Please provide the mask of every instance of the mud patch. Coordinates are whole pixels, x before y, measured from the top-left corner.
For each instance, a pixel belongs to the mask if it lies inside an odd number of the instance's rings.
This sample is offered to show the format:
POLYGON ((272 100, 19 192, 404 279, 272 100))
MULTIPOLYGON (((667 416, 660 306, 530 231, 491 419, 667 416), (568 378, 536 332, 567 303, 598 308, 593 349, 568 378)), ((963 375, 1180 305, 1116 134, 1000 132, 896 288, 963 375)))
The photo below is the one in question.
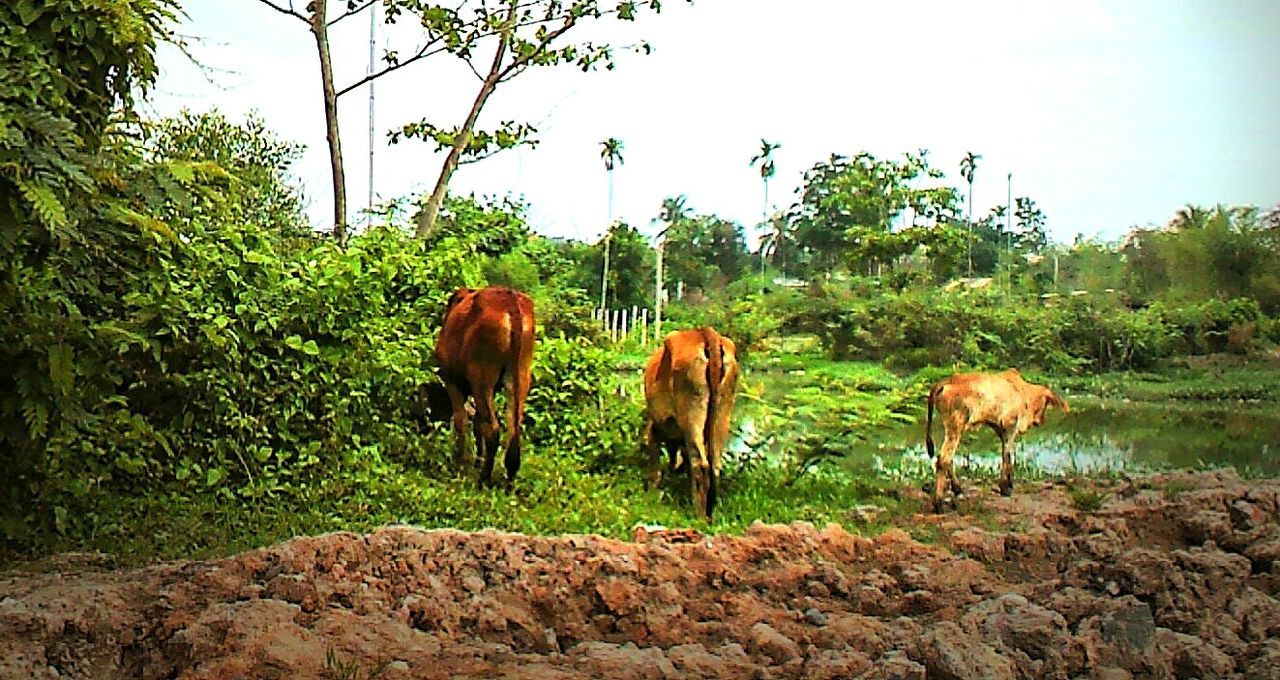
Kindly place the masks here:
POLYGON ((868 539, 836 527, 755 525, 741 538, 679 534, 680 542, 666 541, 660 532, 641 532, 631 544, 588 536, 543 537, 390 527, 365 536, 345 533, 303 538, 224 559, 121 570, 79 555, 0 575, 0 678, 476 677, 545 678, 869 678, 1274 677, 1280 650, 1280 481, 1243 481, 1230 472, 1156 476, 1135 483, 1097 483, 1108 499, 1096 513, 1075 511, 1066 490, 1052 483, 1022 490, 1011 499, 981 496, 982 515, 917 516, 938 527, 938 544, 922 545, 897 528, 868 539))

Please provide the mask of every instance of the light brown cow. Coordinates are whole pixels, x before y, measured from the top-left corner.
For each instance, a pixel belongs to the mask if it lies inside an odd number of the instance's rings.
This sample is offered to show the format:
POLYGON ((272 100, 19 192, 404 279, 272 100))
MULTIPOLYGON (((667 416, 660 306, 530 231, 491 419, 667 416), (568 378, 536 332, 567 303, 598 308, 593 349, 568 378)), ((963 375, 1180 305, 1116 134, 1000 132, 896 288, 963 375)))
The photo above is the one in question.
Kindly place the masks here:
POLYGON ((940 512, 948 480, 953 493, 958 496, 962 491, 953 469, 952 459, 964 433, 973 426, 985 424, 992 428, 1001 441, 1001 479, 998 486, 1005 497, 1012 494, 1012 457, 1016 438, 1030 429, 1043 423, 1048 405, 1053 405, 1069 413, 1068 404, 1045 386, 1026 382, 1016 368, 997 373, 958 373, 935 385, 928 396, 925 435, 926 449, 931 458, 935 454, 931 431, 935 403, 944 425, 945 439, 935 462, 936 480, 932 498, 934 512, 940 512))
POLYGON ((508 417, 504 461, 508 485, 514 480, 520 467, 521 445, 521 424, 524 416, 526 399, 531 386, 531 368, 534 345, 535 318, 533 304, 528 295, 502 287, 490 287, 478 290, 461 288, 451 296, 435 348, 438 371, 450 399, 455 437, 455 464, 462 465, 466 461, 467 398, 474 397, 474 434, 478 458, 481 464, 480 483, 490 482, 498 443, 499 424, 494 402, 495 394, 505 380, 508 393, 508 417))
POLYGON ((660 448, 665 448, 670 458, 670 467, 675 469, 677 455, 682 453, 690 472, 693 503, 710 519, 716 505, 723 450, 727 440, 739 373, 735 343, 710 327, 672 332, 648 360, 644 376, 646 415, 643 432, 644 444, 649 456, 649 483, 655 486, 661 481, 660 448))

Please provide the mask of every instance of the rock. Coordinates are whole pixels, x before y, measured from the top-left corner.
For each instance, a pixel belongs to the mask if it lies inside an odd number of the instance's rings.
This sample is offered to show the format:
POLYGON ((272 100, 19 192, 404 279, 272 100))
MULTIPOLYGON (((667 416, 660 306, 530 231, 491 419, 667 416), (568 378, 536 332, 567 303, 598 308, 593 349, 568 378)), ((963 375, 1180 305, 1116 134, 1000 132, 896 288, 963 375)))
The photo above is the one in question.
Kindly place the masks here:
POLYGON ((1280 680, 1280 640, 1272 639, 1262 644, 1258 654, 1245 666, 1245 677, 1251 680, 1280 680))
POLYGON ((952 534, 950 540, 950 544, 953 551, 962 552, 971 558, 988 563, 1002 562, 1005 558, 1005 540, 1003 536, 996 535, 979 528, 964 528, 952 534))
POLYGON ((867 656, 857 651, 847 650, 838 651, 834 650, 824 650, 806 658, 803 676, 806 680, 843 680, 855 677, 872 669, 872 662, 867 656))
POLYGON ((1251 642, 1261 642, 1267 640, 1280 633, 1280 602, 1262 592, 1251 587, 1246 587, 1233 599, 1227 610, 1231 618, 1238 622, 1242 639, 1251 642))
POLYGON ((876 660, 873 668, 858 676, 856 680, 926 680, 927 670, 923 665, 912 660, 901 651, 895 650, 888 652, 876 660))
POLYGON ((1022 676, 1052 677, 1065 676, 1068 668, 1063 655, 1069 638, 1066 621, 1061 614, 1031 603, 1021 595, 1007 594, 971 608, 964 618, 965 628, 989 644, 1016 665, 1022 676))
POLYGON ((776 663, 781 664, 794 658, 800 657, 801 653, 799 645, 780 633, 767 623, 762 622, 754 625, 750 631, 751 650, 756 653, 762 654, 770 658, 776 663))
POLYGON ((816 608, 812 607, 806 609, 803 613, 806 621, 815 626, 825 626, 828 622, 828 617, 816 608))
POLYGON ((944 620, 927 632, 919 642, 919 656, 928 672, 928 677, 943 680, 967 680, 973 678, 984 678, 994 680, 1017 677, 1014 664, 977 638, 966 633, 958 625, 944 620))
POLYGON ((1106 614, 1102 617, 1100 630, 1105 641, 1115 646, 1125 655, 1141 655, 1147 652, 1155 635, 1156 627, 1149 604, 1128 596, 1120 607, 1106 614))
POLYGON ((1196 678, 1200 680, 1214 680, 1231 676, 1235 666, 1234 660, 1215 647, 1197 637, 1165 630, 1161 630, 1155 638, 1153 655, 1160 667, 1169 667, 1175 677, 1182 678, 1196 678))
POLYGON ((1220 544, 1231 540, 1232 532, 1231 519, 1226 513, 1208 510, 1201 510, 1181 519, 1182 529, 1187 539, 1194 544, 1201 544, 1210 540, 1220 544))
POLYGON ((1255 504, 1245 499, 1240 499, 1232 503, 1229 512, 1232 526, 1239 530, 1248 531, 1266 525, 1268 521, 1267 514, 1255 504))
POLYGON ((676 669, 670 660, 663 654, 662 650, 651 647, 642 649, 631 643, 620 645, 605 642, 593 641, 576 645, 566 653, 575 667, 594 677, 603 678, 623 677, 640 679, 647 678, 667 679, 677 677, 676 669))

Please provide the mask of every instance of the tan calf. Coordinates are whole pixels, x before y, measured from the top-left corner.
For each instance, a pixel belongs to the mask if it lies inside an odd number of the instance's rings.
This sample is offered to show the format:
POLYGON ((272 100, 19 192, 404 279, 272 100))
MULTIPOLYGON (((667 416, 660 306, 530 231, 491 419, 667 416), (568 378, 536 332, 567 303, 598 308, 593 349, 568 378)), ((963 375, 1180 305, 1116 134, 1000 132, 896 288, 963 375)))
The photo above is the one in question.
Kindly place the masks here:
POLYGON ((1047 406, 1053 405, 1069 413, 1068 404, 1045 386, 1026 382, 1017 370, 1012 368, 999 373, 964 373, 956 374, 934 386, 928 397, 925 436, 926 449, 931 458, 935 455, 931 429, 935 404, 944 425, 945 439, 935 462, 936 479, 932 499, 934 512, 941 512, 943 498, 948 482, 954 495, 960 495, 962 491, 953 469, 952 459, 964 433, 973 426, 984 425, 991 427, 1001 441, 1001 476, 999 487, 1002 494, 1007 496, 1012 494, 1013 449, 1018 436, 1043 423, 1047 406))

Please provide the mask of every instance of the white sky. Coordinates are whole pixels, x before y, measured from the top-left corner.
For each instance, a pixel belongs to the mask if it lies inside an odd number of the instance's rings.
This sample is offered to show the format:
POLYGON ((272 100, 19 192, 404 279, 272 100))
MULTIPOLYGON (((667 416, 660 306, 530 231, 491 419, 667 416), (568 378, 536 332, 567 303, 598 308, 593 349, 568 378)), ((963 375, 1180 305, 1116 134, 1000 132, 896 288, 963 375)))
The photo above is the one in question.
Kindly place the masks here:
MULTIPOLYGON (((1033 197, 1047 216, 1050 237, 1068 243, 1077 233, 1115 238, 1131 226, 1164 222, 1184 203, 1275 205, 1280 199, 1280 73, 1280 3, 1273 0, 903 0, 884 2, 837 0, 698 0, 694 6, 667 0, 662 14, 630 24, 607 21, 604 34, 621 44, 643 37, 656 47, 652 56, 624 55, 614 72, 583 74, 571 67, 527 73, 496 91, 481 117, 481 128, 509 119, 534 122, 542 143, 463 167, 453 176, 452 191, 523 196, 530 204, 531 226, 545 234, 594 239, 607 223, 606 176, 599 155, 600 142, 611 135, 624 141, 624 163, 615 173, 614 215, 648 231, 663 197, 686 193, 691 208, 733 219, 750 228, 760 220, 762 201, 759 173, 747 165, 762 136, 781 143, 769 201, 780 208, 792 203, 805 169, 833 153, 893 156, 923 147, 956 187, 962 186, 957 164, 967 150, 982 154, 975 183, 975 216, 1006 200, 1006 173, 1013 172, 1013 194, 1033 197)), ((213 73, 212 82, 170 46, 161 50, 162 77, 150 100, 154 114, 218 107, 233 118, 256 109, 278 134, 308 146, 298 167, 316 224, 329 223, 331 195, 316 51, 305 25, 251 0, 186 0, 184 34, 202 39, 191 50, 213 73)), ((478 83, 448 55, 406 68, 377 82, 375 192, 381 199, 431 189, 443 160, 420 141, 387 146, 385 131, 427 115, 446 128, 461 122, 478 83)), ((368 184, 368 92, 362 88, 339 100, 351 213, 365 207, 368 184)), ((368 18, 350 17, 334 29, 333 52, 339 88, 364 74, 368 60, 368 18)), ((381 38, 406 53, 412 33, 381 38)))

